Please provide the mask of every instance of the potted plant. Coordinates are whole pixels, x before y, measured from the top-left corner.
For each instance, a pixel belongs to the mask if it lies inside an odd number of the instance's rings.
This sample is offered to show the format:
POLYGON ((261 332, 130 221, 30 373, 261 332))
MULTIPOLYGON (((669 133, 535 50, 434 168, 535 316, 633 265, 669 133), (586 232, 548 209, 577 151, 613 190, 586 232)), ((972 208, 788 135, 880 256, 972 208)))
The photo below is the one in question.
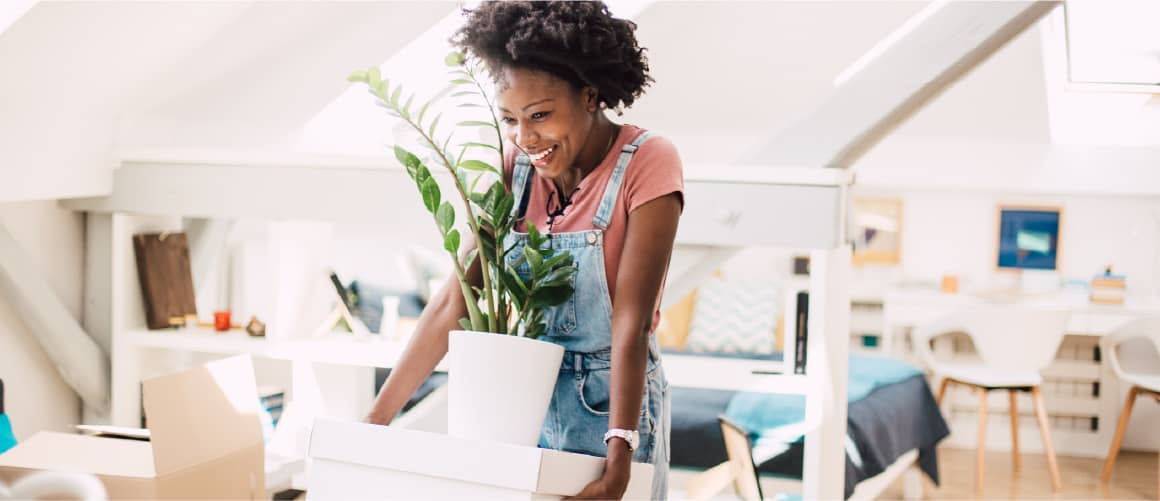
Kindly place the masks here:
POLYGON ((382 77, 377 67, 353 72, 347 80, 364 83, 379 105, 413 129, 427 155, 421 157, 402 145, 393 146, 394 154, 418 188, 424 206, 433 218, 451 262, 469 312, 460 322, 463 330, 450 332, 448 361, 449 365, 448 431, 451 435, 534 446, 538 440, 564 352, 560 345, 535 339, 544 334, 543 309, 562 304, 574 293, 573 280, 576 270, 567 251, 552 250, 548 236, 542 235, 531 222, 527 222, 527 244, 517 256, 507 237, 513 234, 515 196, 504 188, 501 169, 486 160, 468 157, 468 153, 482 152, 502 163, 504 143, 492 98, 480 80, 481 65, 455 51, 444 60, 451 69, 452 98, 467 99, 456 106, 487 110, 487 120, 462 121, 452 130, 438 128, 442 113, 430 113, 435 98, 415 108, 414 94, 402 101, 403 87, 382 77), (457 131, 477 131, 480 126, 495 133, 495 142, 468 141, 452 145, 457 131), (465 216, 461 224, 478 245, 461 258, 460 251, 463 238, 457 225, 459 210, 465 216), (431 165, 449 174, 454 193, 446 198, 431 171, 431 165), (482 274, 482 287, 473 287, 467 280, 467 270, 478 261, 482 274))

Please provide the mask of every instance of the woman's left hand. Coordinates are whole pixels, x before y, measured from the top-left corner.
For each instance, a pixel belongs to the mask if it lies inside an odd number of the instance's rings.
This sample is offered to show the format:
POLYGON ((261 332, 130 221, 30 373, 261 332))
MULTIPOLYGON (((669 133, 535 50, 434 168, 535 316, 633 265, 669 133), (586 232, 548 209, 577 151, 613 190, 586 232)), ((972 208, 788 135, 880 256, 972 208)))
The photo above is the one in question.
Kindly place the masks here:
POLYGON ((607 462, 604 474, 599 478, 591 482, 586 486, 576 495, 564 498, 566 500, 618 500, 622 498, 627 488, 629 478, 627 473, 622 475, 609 472, 607 462))
POLYGON ((613 440, 610 444, 609 457, 605 461, 604 470, 601 477, 591 482, 574 496, 563 498, 567 500, 597 499, 604 500, 614 499, 619 500, 624 496, 630 479, 631 453, 621 440, 613 440))

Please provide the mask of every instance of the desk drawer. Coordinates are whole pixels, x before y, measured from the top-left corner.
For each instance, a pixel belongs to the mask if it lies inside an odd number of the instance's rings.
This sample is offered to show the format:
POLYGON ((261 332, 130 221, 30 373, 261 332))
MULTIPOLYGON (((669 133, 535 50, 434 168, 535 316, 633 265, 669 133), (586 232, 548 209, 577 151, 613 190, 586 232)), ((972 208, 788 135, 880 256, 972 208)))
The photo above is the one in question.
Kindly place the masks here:
POLYGON ((841 192, 838 187, 706 182, 689 182, 686 187, 686 207, 678 228, 677 242, 689 244, 727 245, 757 245, 803 247, 824 249, 836 247, 842 240, 841 192))

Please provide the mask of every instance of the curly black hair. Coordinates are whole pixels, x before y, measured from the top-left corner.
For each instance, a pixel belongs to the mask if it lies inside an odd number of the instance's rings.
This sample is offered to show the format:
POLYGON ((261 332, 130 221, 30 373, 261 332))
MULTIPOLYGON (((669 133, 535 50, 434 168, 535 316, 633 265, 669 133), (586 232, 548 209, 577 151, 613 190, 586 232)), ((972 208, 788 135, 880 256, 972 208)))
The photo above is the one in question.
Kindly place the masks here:
POLYGON ((639 46, 634 33, 637 25, 631 21, 613 17, 605 4, 599 1, 487 1, 475 9, 465 10, 466 22, 451 39, 453 45, 483 61, 493 76, 498 79, 505 67, 516 67, 544 71, 568 81, 578 89, 589 85, 597 90, 599 103, 616 110, 631 106, 653 79, 649 76, 645 50, 639 46))

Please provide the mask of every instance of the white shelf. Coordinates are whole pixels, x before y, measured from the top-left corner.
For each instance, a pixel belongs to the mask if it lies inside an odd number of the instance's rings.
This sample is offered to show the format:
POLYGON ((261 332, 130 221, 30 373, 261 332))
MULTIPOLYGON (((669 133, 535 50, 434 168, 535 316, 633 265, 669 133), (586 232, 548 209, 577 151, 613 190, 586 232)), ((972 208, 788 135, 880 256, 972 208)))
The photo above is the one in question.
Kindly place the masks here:
POLYGON ((809 387, 809 381, 805 375, 783 374, 784 365, 781 361, 736 359, 665 353, 662 357, 666 376, 671 386, 697 388, 787 394, 806 394, 809 387))
MULTIPOLYGON (((399 358, 406 346, 404 342, 383 339, 376 335, 360 337, 350 333, 336 332, 317 338, 280 340, 262 337, 253 337, 242 331, 217 332, 212 329, 199 327, 173 330, 138 330, 126 332, 121 339, 137 347, 144 347, 217 354, 248 354, 259 357, 293 361, 302 361, 357 366, 391 367, 399 358)), ((443 370, 442 365, 436 370, 443 370)))

